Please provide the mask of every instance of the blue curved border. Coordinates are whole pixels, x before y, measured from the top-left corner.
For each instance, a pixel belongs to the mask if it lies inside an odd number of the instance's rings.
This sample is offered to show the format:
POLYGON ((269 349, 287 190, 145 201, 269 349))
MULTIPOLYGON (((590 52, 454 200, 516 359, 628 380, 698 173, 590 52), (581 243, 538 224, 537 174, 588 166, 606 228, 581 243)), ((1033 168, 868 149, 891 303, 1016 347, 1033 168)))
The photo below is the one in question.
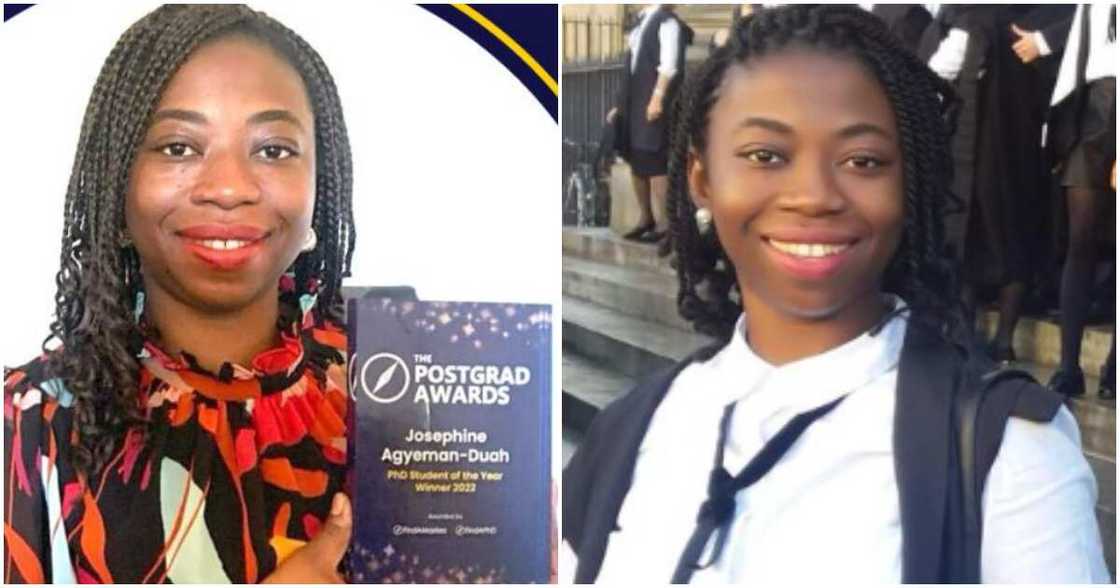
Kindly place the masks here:
MULTIPOLYGON (((556 4, 470 4, 470 7, 482 14, 503 30, 527 51, 554 79, 558 79, 558 53, 557 30, 558 8, 556 4)), ((485 49, 525 86, 554 120, 558 122, 558 97, 531 68, 499 40, 477 23, 452 5, 420 4, 419 6, 453 26, 485 49)))

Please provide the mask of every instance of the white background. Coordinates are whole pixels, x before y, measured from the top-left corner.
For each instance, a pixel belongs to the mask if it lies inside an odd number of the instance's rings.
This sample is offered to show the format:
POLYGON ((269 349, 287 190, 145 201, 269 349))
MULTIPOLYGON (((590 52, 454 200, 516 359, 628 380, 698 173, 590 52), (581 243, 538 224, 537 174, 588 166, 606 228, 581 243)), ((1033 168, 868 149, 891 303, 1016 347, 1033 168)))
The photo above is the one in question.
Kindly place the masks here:
MULTIPOLYGON (((319 51, 338 84, 353 151, 357 246, 350 286, 412 284, 423 299, 551 303, 553 307, 553 398, 560 392, 560 226, 555 186, 559 171, 559 127, 526 88, 493 57, 449 24, 415 5, 390 3, 272 1, 254 4, 297 32, 319 51)), ((54 311, 54 277, 58 267, 64 198, 85 105, 103 61, 127 26, 157 6, 154 2, 48 2, 34 7, 0 27, 0 250, 3 262, 2 283, 3 327, 0 331, 0 363, 11 368, 36 356, 54 311)), ((554 470, 559 472, 559 401, 554 401, 554 470)))

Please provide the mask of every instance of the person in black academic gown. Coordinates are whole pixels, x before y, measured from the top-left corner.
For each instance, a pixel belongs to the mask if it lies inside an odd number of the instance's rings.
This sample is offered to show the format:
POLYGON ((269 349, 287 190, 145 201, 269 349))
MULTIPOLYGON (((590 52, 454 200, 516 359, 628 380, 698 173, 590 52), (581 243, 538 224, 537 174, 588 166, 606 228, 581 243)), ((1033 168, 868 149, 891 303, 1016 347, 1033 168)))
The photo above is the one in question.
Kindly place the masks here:
POLYGON ((966 301, 974 309, 978 293, 995 288, 999 293, 999 321, 994 338, 988 344, 989 351, 997 361, 1012 361, 1015 357, 1011 342, 1027 285, 1031 279, 1040 250, 1037 236, 1042 228, 1047 199, 1046 165, 1040 144, 1046 101, 1053 84, 1053 75, 1033 63, 1024 63, 1012 47, 1022 38, 1016 31, 1039 29, 1067 17, 1069 8, 1010 4, 1006 6, 943 6, 924 35, 918 53, 928 60, 949 40, 949 31, 956 28, 969 34, 962 64, 954 82, 961 99, 954 144, 955 190, 964 208, 947 219, 947 230, 962 263, 966 301))
POLYGON ((658 250, 668 255, 667 231, 658 228, 654 207, 663 211, 667 186, 668 151, 672 109, 684 72, 685 50, 692 38, 692 30, 673 12, 673 5, 651 5, 642 11, 636 24, 636 37, 630 36, 631 47, 626 56, 626 75, 614 108, 607 114, 607 122, 616 125, 618 136, 615 143, 630 166, 633 185, 641 212, 639 224, 625 234, 623 238, 647 242, 665 242, 658 250), (662 32, 666 27, 675 30, 675 47, 673 63, 662 63, 662 32), (668 75, 663 70, 667 67, 672 70, 668 75))
POLYGON ((890 30, 900 41, 904 46, 912 51, 917 51, 924 32, 932 21, 932 16, 925 6, 921 4, 873 4, 872 13, 881 18, 890 30))

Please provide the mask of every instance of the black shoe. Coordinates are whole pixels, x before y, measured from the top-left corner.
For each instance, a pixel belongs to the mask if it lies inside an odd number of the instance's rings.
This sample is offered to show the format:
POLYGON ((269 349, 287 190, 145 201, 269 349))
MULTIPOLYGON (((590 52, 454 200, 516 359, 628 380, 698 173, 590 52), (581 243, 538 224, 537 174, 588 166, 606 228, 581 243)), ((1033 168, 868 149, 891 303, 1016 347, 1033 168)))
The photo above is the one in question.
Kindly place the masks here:
POLYGON ((657 256, 660 257, 667 257, 672 254, 673 250, 672 240, 666 232, 665 235, 658 245, 657 256))
POLYGON ((638 237, 635 240, 645 243, 656 243, 662 240, 666 234, 664 231, 658 231, 651 226, 650 230, 649 230, 638 237))
POLYGON ((1002 365, 1007 365, 1017 360, 1012 345, 1005 346, 998 344, 994 339, 986 345, 986 352, 993 360, 1002 365))
POLYGON ((1084 377, 1080 369, 1074 370, 1070 370, 1059 368, 1051 378, 1048 384, 1048 388, 1053 391, 1068 397, 1082 396, 1085 394, 1084 377))
POLYGON ((655 226, 653 222, 648 222, 650 223, 641 224, 623 235, 622 236, 623 239, 640 241, 643 235, 644 235, 651 231, 655 226))

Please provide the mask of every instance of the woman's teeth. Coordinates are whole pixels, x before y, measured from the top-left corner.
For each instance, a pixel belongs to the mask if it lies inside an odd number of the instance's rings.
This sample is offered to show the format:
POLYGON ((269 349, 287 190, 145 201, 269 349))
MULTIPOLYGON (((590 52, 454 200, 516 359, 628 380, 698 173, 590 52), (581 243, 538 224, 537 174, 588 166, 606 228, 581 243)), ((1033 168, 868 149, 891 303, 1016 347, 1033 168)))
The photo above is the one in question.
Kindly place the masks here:
POLYGON ((849 248, 850 244, 795 243, 778 241, 773 239, 768 239, 769 243, 776 249, 788 254, 800 257, 818 258, 837 254, 849 248))
POLYGON ((207 248, 218 250, 225 250, 238 249, 247 245, 251 242, 247 241, 237 240, 201 240, 200 243, 207 248))

